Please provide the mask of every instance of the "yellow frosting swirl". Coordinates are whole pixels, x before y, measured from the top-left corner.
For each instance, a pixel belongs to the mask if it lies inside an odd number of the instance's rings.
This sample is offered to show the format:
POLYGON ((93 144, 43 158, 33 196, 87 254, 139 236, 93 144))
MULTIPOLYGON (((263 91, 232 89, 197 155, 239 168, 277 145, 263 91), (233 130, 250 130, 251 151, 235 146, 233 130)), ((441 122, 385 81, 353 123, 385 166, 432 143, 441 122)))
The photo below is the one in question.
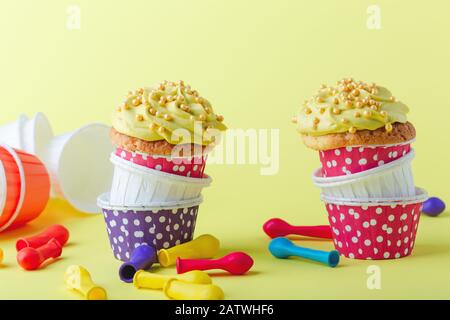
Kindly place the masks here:
POLYGON ((399 122, 404 124, 407 120, 406 114, 410 111, 407 106, 394 98, 389 90, 372 83, 370 84, 360 81, 357 82, 350 78, 339 81, 335 87, 322 85, 317 94, 305 102, 301 110, 297 116, 293 118, 293 122, 297 124, 297 130, 302 134, 317 136, 335 133, 340 133, 347 132, 354 133, 359 130, 375 130, 384 126, 388 132, 392 130, 392 123, 399 122))
POLYGON ((202 98, 196 90, 192 90, 190 86, 181 81, 173 82, 165 81, 152 88, 141 88, 133 92, 129 92, 123 104, 115 110, 113 117, 113 126, 118 132, 147 141, 165 140, 171 144, 192 143, 207 145, 214 143, 217 132, 224 131, 228 128, 222 123, 223 117, 215 114, 211 105, 206 99, 202 98))

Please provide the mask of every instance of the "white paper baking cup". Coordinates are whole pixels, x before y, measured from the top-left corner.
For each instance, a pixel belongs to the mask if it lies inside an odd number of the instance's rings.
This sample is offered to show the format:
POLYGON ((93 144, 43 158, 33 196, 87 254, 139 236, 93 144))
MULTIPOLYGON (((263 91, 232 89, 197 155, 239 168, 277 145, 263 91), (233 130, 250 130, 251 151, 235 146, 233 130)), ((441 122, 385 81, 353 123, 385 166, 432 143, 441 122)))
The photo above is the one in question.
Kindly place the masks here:
POLYGON ((411 162, 414 157, 414 150, 411 150, 408 154, 396 160, 384 165, 368 170, 349 175, 329 177, 326 178, 322 177, 322 169, 317 169, 313 174, 312 179, 315 185, 321 188, 324 195, 328 196, 351 199, 356 198, 385 198, 406 197, 415 196, 415 188, 412 170, 411 166, 411 162))
POLYGON ((322 201, 338 205, 355 206, 360 206, 364 205, 369 206, 392 205, 400 204, 404 205, 416 203, 423 203, 428 199, 428 195, 425 189, 417 187, 416 186, 414 196, 400 197, 374 198, 360 198, 356 199, 328 196, 323 194, 322 193, 320 197, 322 201))
POLYGON ((24 115, 19 116, 17 120, 6 125, 0 127, 0 141, 12 147, 37 156, 41 159, 44 148, 54 136, 49 121, 43 113, 37 112, 33 118, 29 119, 24 115))
POLYGON ((107 192, 111 185, 111 181, 113 173, 113 166, 108 160, 110 154, 114 149, 109 137, 109 133, 110 127, 103 124, 92 123, 84 126, 74 131, 53 138, 44 149, 43 156, 43 160, 50 173, 52 184, 52 196, 65 199, 74 207, 80 211, 87 213, 99 213, 101 212, 97 205, 97 195, 107 192))
POLYGON ((112 205, 131 206, 151 206, 156 202, 166 202, 187 200, 197 198, 200 196, 202 189, 210 185, 212 180, 208 175, 203 178, 194 178, 175 175, 137 165, 112 154, 110 159, 115 166, 112 185, 110 195, 110 202, 112 205))

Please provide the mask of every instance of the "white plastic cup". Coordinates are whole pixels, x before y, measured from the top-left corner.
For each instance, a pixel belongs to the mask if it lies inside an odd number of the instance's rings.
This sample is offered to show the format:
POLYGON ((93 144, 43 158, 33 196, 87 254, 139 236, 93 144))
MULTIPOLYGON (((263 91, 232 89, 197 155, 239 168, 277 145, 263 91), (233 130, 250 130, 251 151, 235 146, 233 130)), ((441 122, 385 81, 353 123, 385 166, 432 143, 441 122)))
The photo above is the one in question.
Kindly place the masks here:
POLYGON ((28 153, 35 155, 39 158, 42 158, 42 154, 45 147, 54 136, 50 123, 43 113, 37 112, 31 120, 24 115, 20 115, 15 121, 0 127, 0 141, 16 149, 22 150, 28 153))
POLYGON ((35 155, 39 158, 41 158, 46 145, 49 143, 54 136, 53 131, 49 122, 46 116, 43 113, 37 112, 33 118, 25 120, 22 125, 21 132, 21 141, 22 145, 20 149, 28 153, 35 155))
POLYGON ((17 149, 22 149, 23 145, 22 144, 22 136, 21 132, 22 128, 24 122, 28 120, 26 116, 22 114, 14 121, 4 125, 0 127, 0 142, 1 142, 10 146, 17 149))
POLYGON ((110 159, 115 166, 112 185, 110 195, 110 204, 117 206, 151 206, 156 202, 165 202, 180 201, 198 198, 201 194, 202 189, 209 186, 212 182, 212 178, 208 176, 201 178, 186 177, 167 173, 137 165, 112 154, 110 159))
POLYGON ((76 130, 53 138, 46 146, 43 151, 43 160, 50 173, 52 184, 52 192, 54 197, 59 197, 65 199, 74 207, 80 211, 87 213, 101 213, 97 205, 97 196, 105 192, 110 188, 113 171, 113 167, 108 160, 109 156, 114 149, 109 137, 110 126, 95 123, 86 125, 76 130))
POLYGON ((313 174, 312 179, 315 185, 321 188, 324 195, 334 197, 351 199, 364 198, 386 198, 415 196, 415 188, 412 170, 411 166, 411 162, 414 157, 414 152, 412 149, 408 154, 396 160, 384 165, 368 170, 344 176, 322 177, 321 169, 317 169, 313 174))

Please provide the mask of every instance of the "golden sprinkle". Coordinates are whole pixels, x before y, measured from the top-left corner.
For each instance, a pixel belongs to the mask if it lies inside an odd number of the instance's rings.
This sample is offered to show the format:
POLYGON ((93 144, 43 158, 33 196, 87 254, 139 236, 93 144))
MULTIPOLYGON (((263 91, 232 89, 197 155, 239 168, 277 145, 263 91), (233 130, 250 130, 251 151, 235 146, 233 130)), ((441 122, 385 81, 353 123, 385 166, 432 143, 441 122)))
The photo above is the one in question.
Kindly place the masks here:
POLYGON ((318 103, 322 103, 323 101, 323 99, 319 96, 320 97, 316 97, 316 102, 318 103))
POLYGON ((356 107, 358 108, 362 108, 363 107, 363 103, 361 101, 357 101, 355 104, 356 107))
POLYGON ((160 84, 158 88, 159 90, 164 91, 165 89, 165 85, 164 84, 160 84))
POLYGON ((378 111, 378 106, 376 105, 371 105, 370 108, 375 111, 378 111))
POLYGON ((326 109, 323 107, 322 106, 319 110, 320 114, 323 114, 324 113, 326 109))
POLYGON ((292 123, 297 123, 298 121, 297 117, 296 118, 295 116, 291 119, 292 123))
POLYGON ((361 117, 361 113, 357 111, 354 113, 355 118, 360 118, 361 117))
POLYGON ((166 114, 165 113, 164 118, 166 121, 170 121, 173 120, 172 116, 168 114, 166 114))
POLYGON ((320 121, 320 119, 316 117, 315 117, 313 121, 313 123, 317 125, 320 121))
POLYGON ((163 127, 159 127, 158 130, 159 133, 164 133, 165 132, 165 128, 163 127))
POLYGON ((333 101, 334 104, 339 104, 339 99, 338 98, 334 98, 333 101))
POLYGON ((391 123, 387 123, 385 126, 385 130, 388 132, 391 132, 393 129, 393 127, 391 123))
POLYGON ((391 102, 395 102, 396 100, 397 99, 393 96, 392 95, 389 99, 391 102))
POLYGON ((184 104, 183 103, 180 107, 183 111, 188 112, 190 110, 189 106, 188 106, 184 104))
POLYGON ((357 129, 356 128, 352 126, 353 127, 350 127, 348 131, 350 131, 348 132, 352 134, 356 133, 357 129))
POLYGON ((341 121, 343 124, 347 124, 349 122, 348 119, 344 118, 342 118, 341 121))
POLYGON ((224 121, 224 117, 222 115, 218 115, 216 119, 218 119, 216 120, 220 122, 224 121))
POLYGON ((150 114, 155 115, 156 115, 156 111, 157 112, 154 108, 151 108, 148 110, 150 114))
POLYGON ((121 112, 122 111, 122 107, 120 106, 119 105, 116 109, 116 111, 121 112))
POLYGON ((342 112, 341 111, 340 109, 335 107, 335 108, 332 109, 332 113, 336 115, 338 115, 342 112))
POLYGON ((200 97, 196 97, 195 100, 196 103, 201 104, 202 104, 203 100, 204 99, 200 97))
POLYGON ((347 100, 346 102, 345 100, 345 105, 350 108, 350 106, 351 108, 353 104, 351 100, 347 100))
POLYGON ((312 110, 308 107, 307 106, 304 110, 305 114, 307 115, 312 113, 312 110))
POLYGON ((199 115, 198 119, 201 121, 205 121, 206 119, 206 115, 202 114, 200 115, 199 115))
POLYGON ((135 106, 139 106, 141 104, 141 100, 137 98, 132 100, 132 104, 135 106))
POLYGON ((363 112, 363 116, 366 118, 370 118, 372 115, 372 111, 370 110, 366 110, 363 112))
POLYGON ((190 120, 195 120, 195 116, 192 115, 188 118, 190 118, 190 120))
POLYGON ((352 92, 352 95, 356 97, 360 95, 360 91, 358 89, 354 89, 352 92))
POLYGON ((383 110, 381 112, 380 110, 380 115, 383 117, 387 117, 387 112, 383 110))
POLYGON ((136 120, 139 121, 144 121, 144 116, 140 114, 139 114, 137 115, 136 116, 136 120))
POLYGON ((156 123, 152 123, 149 125, 149 129, 152 130, 156 130, 158 126, 157 125, 156 123))

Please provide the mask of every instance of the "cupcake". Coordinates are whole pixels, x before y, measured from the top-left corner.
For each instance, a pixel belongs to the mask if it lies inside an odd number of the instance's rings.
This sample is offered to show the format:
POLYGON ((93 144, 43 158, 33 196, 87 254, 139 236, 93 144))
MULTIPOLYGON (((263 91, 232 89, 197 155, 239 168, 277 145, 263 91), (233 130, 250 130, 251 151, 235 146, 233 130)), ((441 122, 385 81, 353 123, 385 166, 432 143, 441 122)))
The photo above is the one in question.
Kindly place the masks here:
POLYGON ((317 94, 305 102, 300 112, 293 120, 306 146, 319 152, 322 167, 313 173, 313 182, 322 189, 321 198, 325 203, 336 249, 345 257, 359 259, 393 259, 410 255, 413 249, 420 216, 420 207, 427 196, 425 191, 415 187, 411 167, 411 161, 415 155, 410 146, 416 135, 414 126, 407 120, 408 106, 394 98, 390 91, 383 87, 351 79, 342 79, 333 87, 322 85, 317 94))
POLYGON ((113 116, 113 124, 110 135, 113 143, 117 148, 116 154, 125 159, 150 168, 173 174, 199 178, 203 176, 206 155, 218 141, 219 133, 227 129, 223 123, 224 117, 215 114, 209 101, 199 95, 198 91, 194 90, 182 81, 173 82, 165 81, 158 85, 129 92, 123 104, 116 109, 113 116))
POLYGON ((408 153, 411 149, 410 144, 416 136, 415 128, 407 119, 408 107, 393 96, 389 90, 373 83, 369 84, 361 81, 357 82, 350 78, 339 81, 334 87, 322 85, 317 94, 305 102, 300 112, 293 120, 297 125, 297 129, 307 147, 319 151, 320 158, 322 165, 322 173, 324 177, 348 175, 381 166, 397 159, 408 153))

